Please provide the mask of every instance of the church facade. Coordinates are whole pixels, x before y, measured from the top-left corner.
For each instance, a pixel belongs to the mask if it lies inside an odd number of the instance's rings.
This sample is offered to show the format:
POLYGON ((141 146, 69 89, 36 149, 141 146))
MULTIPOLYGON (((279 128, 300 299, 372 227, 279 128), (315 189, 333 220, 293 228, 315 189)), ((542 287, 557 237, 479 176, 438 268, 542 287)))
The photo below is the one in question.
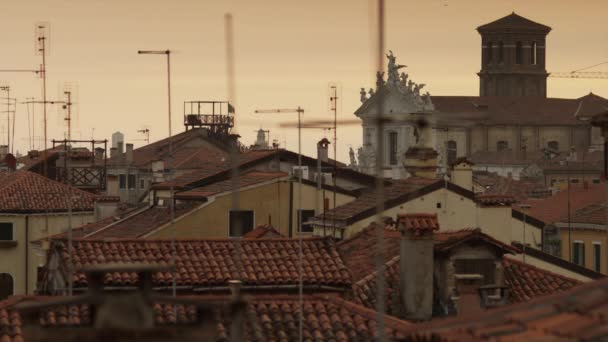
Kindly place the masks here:
POLYGON ((363 144, 357 151, 351 150, 351 166, 366 173, 375 174, 378 133, 382 136, 383 150, 381 171, 384 177, 403 178, 407 176, 403 166, 403 155, 408 148, 416 144, 416 117, 425 117, 434 130, 429 142, 439 153, 440 170, 446 171, 449 165, 459 157, 465 156, 483 162, 482 157, 505 153, 526 155, 531 152, 568 152, 572 149, 602 149, 601 134, 584 120, 597 113, 608 109, 608 100, 592 93, 575 99, 546 98, 547 72, 545 68, 545 39, 551 29, 513 13, 477 29, 481 36, 481 70, 478 74, 480 81, 480 96, 432 96, 427 92, 422 95, 423 84, 415 84, 405 72, 399 72, 404 66, 398 64, 392 53, 388 54, 388 74, 385 82, 383 73, 378 73, 375 89, 361 89, 361 107, 354 113, 362 120, 363 144), (376 120, 380 112, 383 119, 382 132, 377 132, 376 120))

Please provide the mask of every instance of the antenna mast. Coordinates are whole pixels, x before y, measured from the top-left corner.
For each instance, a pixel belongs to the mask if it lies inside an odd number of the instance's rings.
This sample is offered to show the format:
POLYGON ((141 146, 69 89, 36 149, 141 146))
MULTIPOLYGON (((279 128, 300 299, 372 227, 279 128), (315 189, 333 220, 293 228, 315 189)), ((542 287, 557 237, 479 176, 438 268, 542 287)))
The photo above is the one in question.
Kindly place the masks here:
POLYGON ((139 130, 136 132, 144 134, 145 138, 143 139, 147 142, 145 143, 148 144, 150 143, 150 130, 148 128, 144 128, 144 129, 139 130))

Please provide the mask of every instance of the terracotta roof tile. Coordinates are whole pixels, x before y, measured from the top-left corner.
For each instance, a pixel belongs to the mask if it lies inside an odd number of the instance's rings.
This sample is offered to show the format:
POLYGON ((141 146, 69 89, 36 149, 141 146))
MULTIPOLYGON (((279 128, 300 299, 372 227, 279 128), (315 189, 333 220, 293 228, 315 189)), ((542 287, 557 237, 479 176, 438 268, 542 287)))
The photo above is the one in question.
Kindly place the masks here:
MULTIPOLYGON (((376 191, 370 190, 364 193, 359 197, 354 200, 330 210, 315 217, 318 220, 330 221, 335 220, 347 220, 367 212, 373 213, 376 206, 376 191)), ((439 181, 435 179, 415 178, 407 178, 409 179, 395 181, 385 187, 384 195, 385 205, 396 205, 392 203, 402 198, 405 202, 408 197, 428 186, 433 185, 439 181)))
MULTIPOLYGON (((126 238, 140 238, 171 222, 171 211, 169 207, 165 206, 153 206, 146 209, 138 211, 130 211, 128 216, 124 216, 119 220, 109 220, 105 221, 106 224, 99 223, 95 225, 97 229, 90 227, 86 229, 88 233, 82 237, 89 239, 126 238)), ((186 201, 188 202, 177 203, 174 208, 173 218, 176 219, 195 210, 203 202, 197 201, 186 201)))
POLYGON ((509 305, 485 311, 481 314, 464 315, 454 318, 437 320, 412 326, 404 341, 486 341, 598 341, 608 339, 608 331, 605 319, 605 314, 608 310, 608 279, 602 279, 575 286, 567 290, 559 290, 554 294, 534 299, 524 303, 509 305))
POLYGON ((607 201, 607 195, 604 184, 591 184, 586 187, 581 185, 577 186, 570 185, 570 191, 565 190, 545 199, 529 199, 523 202, 531 206, 527 214, 546 223, 551 223, 561 221, 567 219, 568 213, 568 198, 570 203, 571 216, 577 211, 591 204, 604 203, 607 201))
MULTIPOLYGON (((338 341, 355 340, 372 340, 376 334, 376 312, 357 304, 340 298, 336 295, 312 295, 304 294, 303 299, 304 327, 303 340, 334 340, 338 341)), ((295 295, 283 295, 254 295, 246 297, 248 314, 245 323, 245 341, 259 340, 276 341, 298 340, 299 297, 295 295), (260 333, 258 338, 254 332, 260 333)), ((81 327, 92 326, 91 309, 89 305, 76 305, 68 307, 60 306, 40 312, 40 326, 49 329, 71 325, 81 327)), ((153 307, 156 325, 165 327, 180 324, 190 324, 197 320, 197 312, 193 305, 173 305, 156 303, 153 307)), ((15 342, 22 340, 24 334, 20 315, 12 307, 16 300, 0 301, 0 341, 15 342)), ((226 309, 218 309, 213 317, 217 325, 216 340, 228 340, 230 332, 230 316, 226 309)), ((385 334, 390 339, 403 337, 403 333, 413 324, 385 315, 385 334)), ((226 302, 230 299, 226 296, 192 296, 187 298, 199 301, 208 298, 209 302, 226 302)), ((25 297, 20 300, 31 299, 42 302, 49 297, 25 297)))
POLYGON ((504 257, 502 261, 505 275, 505 282, 510 288, 511 302, 522 302, 531 300, 540 296, 556 293, 573 287, 581 284, 580 281, 556 274, 547 270, 543 270, 531 265, 512 259, 508 257, 504 257))
MULTIPOLYGON (((265 285, 298 284, 298 239, 275 238, 271 239, 240 239, 242 273, 238 276, 236 263, 237 253, 237 239, 178 240, 175 245, 176 251, 177 285, 196 287, 227 285, 228 280, 240 278, 245 285, 265 285)), ((73 243, 73 258, 75 270, 90 265, 112 263, 141 263, 164 264, 172 262, 171 240, 145 240, 129 239, 106 241, 75 239, 73 243)), ((303 280, 305 285, 323 285, 340 287, 351 286, 351 276, 331 240, 327 238, 305 238, 303 242, 303 280)), ((107 276, 106 281, 107 286, 131 286, 136 280, 136 274, 116 274, 107 276)), ((60 255, 62 266, 68 259, 67 240, 53 240, 51 248, 53 255, 60 255)), ((168 286, 172 284, 172 272, 158 272, 154 278, 155 286, 168 286)), ((74 277, 74 287, 84 287, 87 283, 83 273, 75 273, 74 277)))
POLYGON ((587 206, 577 210, 571 217, 571 222, 577 223, 581 223, 602 225, 606 225, 608 218, 608 203, 604 202, 605 203, 597 203, 591 204, 587 206))
POLYGON ((426 233, 432 233, 440 229, 438 220, 436 214, 412 213, 406 214, 399 214, 397 217, 397 221, 398 229, 402 229, 411 233, 416 236, 422 235, 426 233))
POLYGON ((552 195, 552 191, 543 184, 542 181, 538 181, 527 179, 516 180, 512 178, 504 177, 500 176, 495 173, 485 172, 473 172, 474 182, 486 189, 481 194, 488 195, 506 195, 514 197, 516 201, 520 202, 529 198, 545 198, 552 195))
POLYGON ((264 225, 259 225, 255 228, 241 237, 249 239, 272 238, 276 238, 283 237, 280 232, 278 232, 273 226, 266 224, 262 224, 264 225))
POLYGON ((52 180, 33 172, 20 170, 15 172, 0 172, 0 212, 18 213, 27 212, 64 212, 68 210, 68 196, 71 187, 72 198, 71 205, 73 211, 90 211, 94 210, 94 201, 100 197, 93 194, 74 188, 62 183, 52 180))

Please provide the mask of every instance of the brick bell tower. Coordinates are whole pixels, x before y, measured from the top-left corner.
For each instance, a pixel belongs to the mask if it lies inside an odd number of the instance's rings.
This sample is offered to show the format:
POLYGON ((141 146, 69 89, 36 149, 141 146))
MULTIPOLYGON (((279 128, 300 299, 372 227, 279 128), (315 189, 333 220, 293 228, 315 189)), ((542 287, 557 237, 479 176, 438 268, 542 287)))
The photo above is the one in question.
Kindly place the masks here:
POLYGON ((490 23, 480 26, 476 29, 482 37, 481 60, 481 70, 478 74, 480 81, 480 96, 535 96, 546 97, 546 86, 548 74, 545 67, 546 51, 546 36, 551 31, 550 27, 534 22, 514 13, 490 23))

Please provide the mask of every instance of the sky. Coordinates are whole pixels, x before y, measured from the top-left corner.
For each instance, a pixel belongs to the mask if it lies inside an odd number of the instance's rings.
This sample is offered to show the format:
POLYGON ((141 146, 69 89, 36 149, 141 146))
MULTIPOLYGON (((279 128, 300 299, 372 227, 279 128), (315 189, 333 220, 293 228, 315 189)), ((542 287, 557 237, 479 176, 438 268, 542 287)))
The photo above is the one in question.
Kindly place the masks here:
MULTIPOLYGON (((150 141, 168 137, 165 56, 138 56, 137 50, 171 50, 173 134, 183 131, 183 102, 194 100, 224 100, 228 99, 224 27, 224 15, 231 12, 234 22, 235 84, 234 99, 238 124, 237 131, 245 145, 253 144, 257 129, 270 130, 270 138, 297 152, 297 129, 278 128, 279 122, 295 121, 296 116, 286 114, 256 115, 253 110, 304 107, 304 120, 334 118, 329 109, 329 85, 336 82, 340 89, 338 119, 352 119, 360 103, 359 89, 374 87, 372 12, 375 3, 370 0, 257 0, 208 1, 194 0, 24 0, 18 1, 0 0, 3 9, 0 13, 0 69, 37 69, 42 60, 35 50, 35 24, 46 21, 50 27, 50 46, 47 64, 48 100, 58 99, 66 88, 75 94, 73 139, 109 139, 114 131, 124 132, 126 143, 145 144, 143 135, 137 131, 147 127, 150 131, 150 141)), ((386 49, 394 51, 398 63, 409 65, 406 70, 416 83, 425 83, 431 95, 478 95, 478 72, 480 68, 480 38, 476 27, 514 12, 553 28, 547 39, 547 71, 570 71, 608 60, 608 27, 605 23, 608 0, 386 0, 386 49)), ((554 79, 548 80, 548 97, 576 98, 592 92, 608 98, 608 80, 554 79)), ((16 115, 15 151, 23 153, 30 149, 29 133, 34 126, 36 136, 42 136, 42 107, 18 104, 16 115), (34 122, 28 122, 34 110, 34 122)), ((29 96, 41 100, 41 80, 31 73, 0 73, 0 85, 11 86, 11 96, 22 102, 29 96)), ((357 126, 338 127, 338 160, 348 161, 348 147, 358 148, 361 143, 361 129, 357 126)), ((63 139, 66 129, 63 110, 58 105, 48 105, 48 139, 63 139)), ((318 129, 302 130, 303 154, 316 155, 316 141, 331 133, 318 129)), ((6 116, 0 112, 0 143, 6 141, 6 116)), ((40 149, 43 145, 39 138, 33 147, 40 149)))

